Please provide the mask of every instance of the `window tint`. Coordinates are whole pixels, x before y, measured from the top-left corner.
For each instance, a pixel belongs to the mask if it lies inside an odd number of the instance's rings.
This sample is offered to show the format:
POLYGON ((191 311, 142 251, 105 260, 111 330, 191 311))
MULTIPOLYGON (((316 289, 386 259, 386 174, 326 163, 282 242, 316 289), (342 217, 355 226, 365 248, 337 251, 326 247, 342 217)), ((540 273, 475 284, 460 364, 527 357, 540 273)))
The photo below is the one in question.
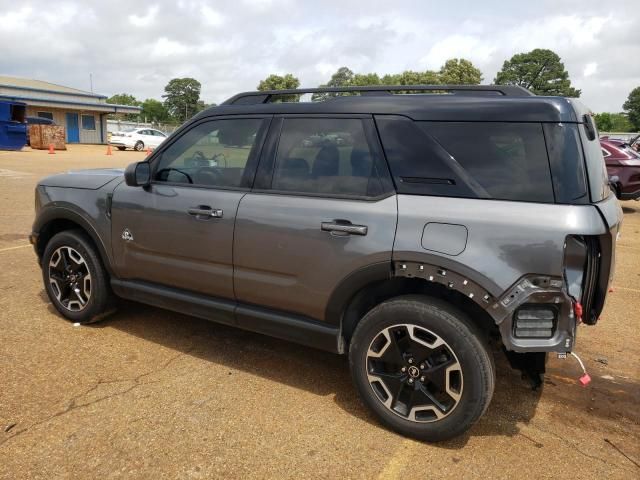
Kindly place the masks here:
POLYGON ((82 115, 82 128, 85 130, 96 130, 95 117, 92 115, 82 115))
POLYGON ((261 119, 231 119, 211 121, 199 124, 193 127, 163 151, 154 175, 154 181, 225 187, 249 187, 249 181, 244 178, 245 168, 256 147, 256 138, 260 138, 265 121, 261 119))
POLYGON ((543 202, 554 202, 554 196, 542 125, 529 123, 475 122, 416 122, 381 118, 378 123, 384 148, 399 191, 407 193, 543 202))
POLYGON ((362 120, 355 119, 297 118, 284 120, 277 152, 272 188, 276 190, 317 194, 359 196, 376 196, 384 193, 378 168, 367 141, 362 120))
POLYGON ((579 133, 575 124, 544 124, 543 128, 546 140, 554 187, 556 202, 561 203, 584 203, 588 202, 587 188, 584 161, 580 145, 579 133))

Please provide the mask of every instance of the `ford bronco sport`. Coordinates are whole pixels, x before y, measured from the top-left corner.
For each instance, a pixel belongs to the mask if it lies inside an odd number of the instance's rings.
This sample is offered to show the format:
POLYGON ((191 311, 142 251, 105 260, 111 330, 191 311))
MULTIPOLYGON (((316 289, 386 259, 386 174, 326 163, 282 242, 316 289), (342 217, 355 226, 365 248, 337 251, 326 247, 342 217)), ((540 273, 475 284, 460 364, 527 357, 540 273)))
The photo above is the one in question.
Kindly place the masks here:
POLYGON ((243 93, 201 113, 182 126, 147 159, 122 170, 75 171, 43 179, 36 188, 36 218, 31 235, 49 298, 58 311, 73 322, 87 323, 100 318, 111 308, 114 295, 347 355, 354 382, 364 402, 384 424, 408 436, 435 442, 456 436, 468 429, 487 410, 494 389, 495 369, 488 343, 492 338, 541 374, 548 352, 568 353, 574 350, 578 323, 595 324, 602 310, 613 270, 615 243, 623 215, 609 184, 593 118, 575 99, 536 96, 517 86, 364 87, 243 93), (323 101, 297 102, 299 95, 320 93, 323 101))

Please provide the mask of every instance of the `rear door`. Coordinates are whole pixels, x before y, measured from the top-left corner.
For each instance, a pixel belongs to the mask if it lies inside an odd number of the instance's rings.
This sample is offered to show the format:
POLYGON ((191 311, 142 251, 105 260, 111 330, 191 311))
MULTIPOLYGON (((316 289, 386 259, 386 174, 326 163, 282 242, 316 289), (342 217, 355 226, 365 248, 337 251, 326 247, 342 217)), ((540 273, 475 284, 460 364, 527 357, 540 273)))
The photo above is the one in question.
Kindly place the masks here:
POLYGON ((153 180, 149 187, 130 187, 123 183, 116 188, 112 202, 112 241, 117 276, 122 279, 138 280, 226 299, 233 299, 232 260, 233 231, 238 204, 252 183, 259 153, 269 122, 269 117, 248 118, 237 117, 204 120, 195 124, 152 157, 151 166, 153 180))
MULTIPOLYGON (((284 116, 274 119, 253 191, 245 196, 240 203, 237 217, 234 244, 234 288, 239 302, 302 315, 318 320, 325 320, 329 298, 340 282, 352 273, 370 265, 390 263, 397 217, 395 193, 377 139, 371 117, 298 117, 284 116)), ((237 320, 242 325, 243 316, 237 320)))

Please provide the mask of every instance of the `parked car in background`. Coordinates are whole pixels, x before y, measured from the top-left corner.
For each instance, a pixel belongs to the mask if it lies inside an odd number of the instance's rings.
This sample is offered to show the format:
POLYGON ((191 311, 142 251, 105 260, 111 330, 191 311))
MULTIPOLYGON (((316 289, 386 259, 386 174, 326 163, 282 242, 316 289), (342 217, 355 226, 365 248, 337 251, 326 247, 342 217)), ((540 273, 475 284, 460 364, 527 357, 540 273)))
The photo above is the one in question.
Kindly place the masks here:
POLYGON ((134 128, 112 133, 111 136, 110 144, 116 147, 120 150, 124 150, 127 148, 131 148, 137 151, 141 151, 148 147, 155 148, 159 146, 167 137, 167 135, 159 130, 144 127, 142 128, 134 128))
POLYGON ((637 200, 640 196, 640 154, 636 151, 628 144, 619 140, 607 139, 600 139, 601 149, 604 156, 608 174, 617 197, 620 200, 637 200))
POLYGON ((27 124, 26 137, 27 141, 26 145, 30 145, 29 126, 32 125, 56 125, 52 119, 40 117, 26 117, 25 119, 27 124))

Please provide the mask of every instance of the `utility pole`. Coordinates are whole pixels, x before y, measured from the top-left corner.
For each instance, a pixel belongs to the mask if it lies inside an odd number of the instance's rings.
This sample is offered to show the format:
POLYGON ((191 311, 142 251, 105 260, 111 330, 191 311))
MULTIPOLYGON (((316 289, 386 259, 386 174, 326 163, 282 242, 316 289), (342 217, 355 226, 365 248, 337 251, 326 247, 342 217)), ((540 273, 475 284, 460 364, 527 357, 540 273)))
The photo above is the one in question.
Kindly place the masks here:
POLYGON ((92 77, 92 73, 89 74, 90 84, 90 92, 93 93, 93 88, 92 77))

